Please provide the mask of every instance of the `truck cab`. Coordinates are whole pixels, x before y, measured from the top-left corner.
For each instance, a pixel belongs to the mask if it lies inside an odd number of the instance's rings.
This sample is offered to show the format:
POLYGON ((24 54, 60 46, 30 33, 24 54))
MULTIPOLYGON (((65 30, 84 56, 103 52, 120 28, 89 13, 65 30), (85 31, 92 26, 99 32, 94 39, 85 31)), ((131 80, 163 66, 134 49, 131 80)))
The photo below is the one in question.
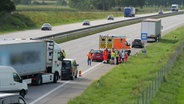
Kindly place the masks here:
POLYGON ((174 12, 178 12, 179 8, 178 4, 172 4, 171 7, 171 11, 174 12))
POLYGON ((125 7, 124 10, 124 17, 135 17, 135 8, 133 7, 125 7))

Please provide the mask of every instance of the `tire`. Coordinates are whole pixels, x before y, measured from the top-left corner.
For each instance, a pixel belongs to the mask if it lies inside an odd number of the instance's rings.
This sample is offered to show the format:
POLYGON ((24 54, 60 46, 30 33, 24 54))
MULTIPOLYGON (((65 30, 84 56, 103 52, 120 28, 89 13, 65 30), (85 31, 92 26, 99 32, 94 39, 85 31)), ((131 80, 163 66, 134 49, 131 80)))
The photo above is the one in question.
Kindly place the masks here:
POLYGON ((26 94, 26 91, 25 90, 21 90, 19 93, 19 95, 23 97, 24 98, 26 94))
POLYGON ((42 83, 42 78, 41 74, 37 74, 39 75, 36 75, 36 85, 41 85, 42 83))
POLYGON ((78 75, 78 69, 75 76, 76 79, 78 75))
POLYGON ((72 77, 71 75, 70 80, 74 80, 74 77, 72 73, 72 77))
POLYGON ((56 71, 54 74, 54 78, 53 83, 57 83, 57 82, 59 78, 59 75, 56 71))

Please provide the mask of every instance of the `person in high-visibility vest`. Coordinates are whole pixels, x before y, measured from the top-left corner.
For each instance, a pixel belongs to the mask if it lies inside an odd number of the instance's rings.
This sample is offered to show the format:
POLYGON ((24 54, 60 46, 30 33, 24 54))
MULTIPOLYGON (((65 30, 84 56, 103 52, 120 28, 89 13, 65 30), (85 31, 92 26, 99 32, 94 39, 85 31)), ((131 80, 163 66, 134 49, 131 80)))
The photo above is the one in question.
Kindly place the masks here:
POLYGON ((87 60, 87 64, 90 65, 91 65, 92 57, 92 53, 90 51, 87 55, 88 59, 87 60))
POLYGON ((107 63, 108 57, 108 49, 106 48, 103 52, 103 58, 104 58, 103 62, 106 63, 107 63))
POLYGON ((116 63, 114 61, 116 56, 115 51, 112 51, 111 54, 111 64, 112 64, 116 63))
POLYGON ((61 51, 61 56, 64 58, 66 58, 66 54, 64 50, 61 51))
POLYGON ((126 53, 124 59, 125 62, 129 61, 128 60, 128 53, 126 53))
POLYGON ((115 50, 115 54, 116 60, 115 58, 116 62, 116 64, 117 66, 119 62, 118 61, 119 55, 119 51, 117 50, 115 50))

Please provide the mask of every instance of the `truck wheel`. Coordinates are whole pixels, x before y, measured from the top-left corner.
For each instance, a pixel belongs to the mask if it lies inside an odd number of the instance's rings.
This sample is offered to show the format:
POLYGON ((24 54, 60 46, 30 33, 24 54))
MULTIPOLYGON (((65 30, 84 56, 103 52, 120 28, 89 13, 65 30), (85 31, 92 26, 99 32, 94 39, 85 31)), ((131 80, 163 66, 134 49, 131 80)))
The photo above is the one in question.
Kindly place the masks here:
POLYGON ((42 78, 41 74, 38 74, 36 77, 36 85, 41 85, 42 83, 42 78))
POLYGON ((78 71, 77 70, 75 77, 76 79, 78 75, 78 71))
POLYGON ((54 81, 52 82, 56 83, 57 83, 57 82, 59 78, 59 75, 56 71, 54 74, 54 81))
POLYGON ((21 90, 19 93, 19 95, 20 95, 24 98, 26 94, 26 91, 25 90, 21 90))
POLYGON ((74 77, 72 73, 72 76, 69 78, 72 80, 74 80, 74 77))

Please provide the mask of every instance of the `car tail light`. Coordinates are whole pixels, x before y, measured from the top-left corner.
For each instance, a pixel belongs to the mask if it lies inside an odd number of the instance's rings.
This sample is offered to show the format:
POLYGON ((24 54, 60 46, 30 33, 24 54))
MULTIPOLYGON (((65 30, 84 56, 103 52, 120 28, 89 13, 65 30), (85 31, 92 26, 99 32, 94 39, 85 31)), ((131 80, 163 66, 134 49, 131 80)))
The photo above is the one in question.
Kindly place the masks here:
POLYGON ((72 72, 72 69, 70 69, 70 72, 72 72))

